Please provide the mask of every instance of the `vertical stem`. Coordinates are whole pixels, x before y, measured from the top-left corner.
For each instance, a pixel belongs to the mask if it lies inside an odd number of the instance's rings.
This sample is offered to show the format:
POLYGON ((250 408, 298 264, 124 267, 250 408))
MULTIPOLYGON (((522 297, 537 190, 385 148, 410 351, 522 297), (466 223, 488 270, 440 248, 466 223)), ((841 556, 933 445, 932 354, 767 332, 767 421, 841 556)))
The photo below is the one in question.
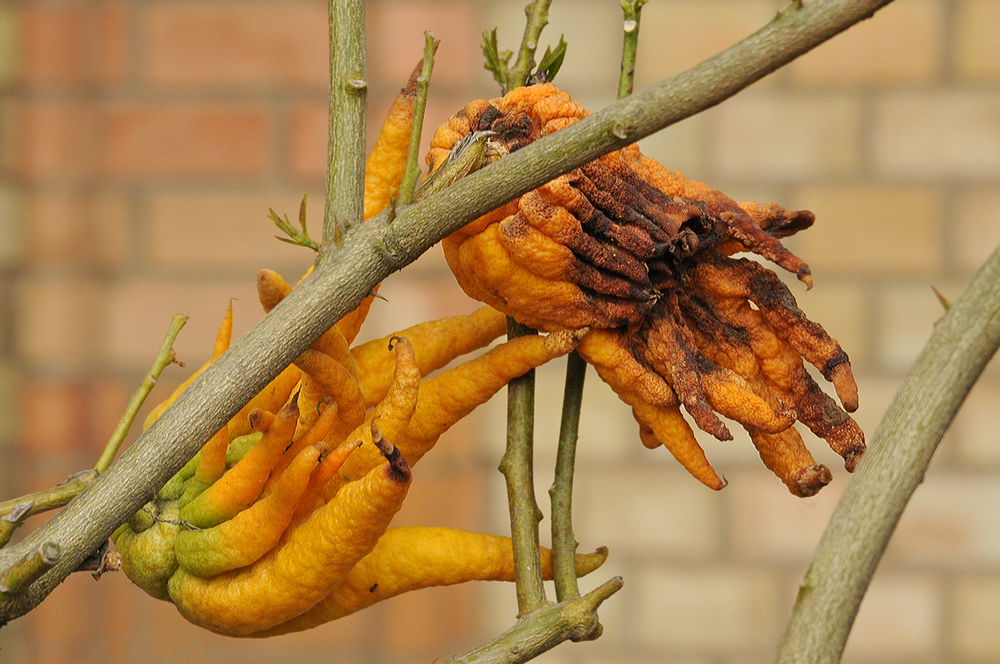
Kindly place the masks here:
POLYGON ((407 205, 412 202, 414 191, 420 171, 418 163, 423 122, 424 118, 429 85, 434 63, 434 54, 440 42, 435 40, 433 32, 425 31, 425 44, 423 66, 420 75, 417 80, 417 95, 415 100, 413 121, 408 149, 405 173, 399 189, 398 204, 407 205))
POLYGON ((573 532, 571 507, 576 447, 578 437, 583 391, 587 365, 578 352, 574 351, 568 355, 565 388, 554 481, 550 490, 552 522, 553 571, 557 601, 561 602, 579 595, 575 561, 575 553, 578 545, 573 532))
POLYGON ((623 28, 624 32, 623 51, 618 93, 618 99, 622 99, 630 95, 633 90, 634 74, 642 7, 647 0, 622 0, 621 5, 624 16, 623 28))
POLYGON ((507 75, 508 89, 512 89, 523 86, 531 70, 535 65, 534 54, 538 46, 538 42, 541 32, 548 23, 548 10, 552 0, 536 0, 526 7, 527 22, 517 59, 507 75))
MULTIPOLYGON (((540 547, 538 525, 542 517, 534 495, 533 468, 534 380, 534 369, 508 383, 507 447, 500 464, 500 471, 504 474, 507 486, 515 569, 515 577, 519 614, 523 616, 545 604, 546 600, 541 570, 540 547)), ((508 317, 508 339, 537 333, 508 317)))
POLYGON ((327 175, 323 238, 323 253, 327 253, 342 242, 342 232, 361 221, 363 216, 365 130, 367 85, 365 38, 365 8, 363 0, 329 0, 330 70, 330 101, 327 175))

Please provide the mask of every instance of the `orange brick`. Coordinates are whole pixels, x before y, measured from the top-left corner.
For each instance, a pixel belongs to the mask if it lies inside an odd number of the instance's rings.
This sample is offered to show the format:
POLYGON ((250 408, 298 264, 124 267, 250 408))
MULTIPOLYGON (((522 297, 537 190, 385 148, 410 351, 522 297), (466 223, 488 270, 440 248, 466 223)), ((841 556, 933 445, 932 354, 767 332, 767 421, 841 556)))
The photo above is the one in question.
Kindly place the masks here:
POLYGON ((31 85, 67 85, 80 84, 86 72, 84 23, 85 9, 80 3, 54 5, 50 4, 30 3, 24 16, 24 78, 31 85))
POLYGON ((113 105, 104 110, 97 130, 102 139, 101 164, 108 176, 129 179, 172 176, 193 178, 212 176, 243 177, 262 175, 271 162, 271 115, 264 107, 214 103, 172 103, 167 105, 129 104, 113 105))
POLYGON ((930 83, 940 78, 943 65, 944 39, 944 6, 939 0, 918 0, 905 3, 894 3, 880 11, 870 20, 861 22, 795 61, 789 68, 794 81, 806 85, 878 85, 930 83))
POLYGON ((101 191, 88 196, 87 207, 90 218, 88 228, 90 237, 86 246, 92 263, 97 266, 107 269, 119 268, 127 264, 133 255, 133 236, 132 213, 126 194, 114 191, 101 191))
POLYGON ((328 26, 326 6, 313 2, 260 2, 250 3, 229 1, 207 5, 200 3, 172 3, 147 6, 142 16, 142 29, 149 49, 145 74, 155 83, 173 86, 283 86, 306 85, 326 88, 329 80, 328 57, 328 26))
POLYGON ((397 660, 399 655, 425 653, 428 659, 453 652, 449 647, 456 643, 468 642, 476 625, 476 608, 473 602, 474 594, 468 584, 441 588, 432 588, 404 594, 386 601, 383 606, 384 621, 379 621, 383 626, 381 643, 388 651, 386 660, 397 660))
MULTIPOLYGON (((323 102, 299 104, 292 109, 289 130, 290 135, 289 140, 288 168, 295 177, 307 180, 323 181, 326 172, 328 129, 328 104, 323 102)), ((369 142, 374 141, 369 130, 369 142)))
POLYGON ((22 439, 23 449, 35 455, 48 455, 71 451, 86 444, 87 433, 87 397, 85 385, 75 380, 35 378, 26 382, 21 399, 21 412, 23 432, 22 439))
POLYGON ((94 163, 91 143, 95 135, 96 122, 92 108, 84 104, 38 101, 20 106, 11 120, 17 124, 18 130, 14 137, 15 142, 12 147, 13 167, 26 177, 49 179, 64 177, 79 177, 93 173, 94 163))
POLYGON ((23 221, 26 204, 24 192, 18 188, 7 186, 0 186, 0 266, 11 267, 18 264, 25 251, 26 234, 23 221))
MULTIPOLYGON (((273 208, 281 215, 287 215, 294 225, 298 227, 298 212, 302 194, 278 190, 249 192, 244 190, 228 191, 172 190, 152 195, 147 223, 147 244, 152 264, 182 269, 217 271, 229 268, 238 268, 244 273, 252 274, 264 266, 285 273, 286 278, 293 281, 308 268, 315 256, 312 251, 276 240, 274 235, 283 235, 267 217, 268 208, 273 208)), ((308 197, 307 211, 311 235, 318 240, 322 237, 323 203, 322 193, 317 191, 308 197)))
POLYGON ((124 3, 109 0, 98 3, 89 10, 88 22, 90 42, 90 55, 89 60, 90 80, 97 84, 109 86, 122 83, 127 75, 130 43, 129 34, 129 12, 124 3))
POLYGON ((481 55, 479 48, 479 29, 472 3, 451 0, 432 2, 419 0, 410 2, 376 3, 371 9, 368 53, 369 57, 369 77, 393 81, 395 85, 402 86, 416 63, 422 59, 424 46, 424 30, 430 30, 441 43, 435 57, 432 85, 461 85, 480 70, 481 55))
POLYGON ((127 22, 124 7, 118 2, 99 2, 91 5, 83 3, 49 4, 31 3, 27 8, 24 19, 24 79, 30 86, 77 86, 90 83, 111 84, 120 81, 124 77, 127 51, 127 22))

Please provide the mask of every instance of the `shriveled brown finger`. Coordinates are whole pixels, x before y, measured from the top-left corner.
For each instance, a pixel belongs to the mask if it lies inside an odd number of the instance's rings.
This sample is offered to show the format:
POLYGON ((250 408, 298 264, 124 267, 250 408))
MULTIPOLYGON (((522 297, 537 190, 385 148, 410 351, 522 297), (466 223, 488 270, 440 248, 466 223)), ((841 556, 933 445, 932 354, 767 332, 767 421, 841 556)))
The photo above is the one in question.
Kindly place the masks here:
POLYGON ((721 440, 731 440, 732 436, 725 424, 718 418, 708 400, 702 385, 701 377, 708 361, 684 337, 683 330, 684 322, 677 317, 657 310, 647 318, 644 327, 647 344, 645 360, 671 385, 684 407, 701 429, 721 440))
POLYGON ((849 412, 856 410, 858 405, 857 386, 852 375, 847 355, 835 340, 830 337, 820 325, 808 319, 798 307, 792 294, 776 275, 753 261, 717 256, 697 263, 684 279, 695 288, 726 297, 746 298, 753 302, 761 311, 770 326, 809 362, 818 368, 826 379, 832 382, 845 409, 849 412))
POLYGON ((568 281, 601 294, 636 300, 652 300, 654 296, 647 277, 641 283, 634 283, 622 276, 611 272, 603 271, 580 259, 566 246, 556 242, 531 226, 523 216, 519 214, 506 218, 500 225, 500 238, 515 262, 537 275, 546 279, 568 281))
POLYGON ((519 202, 519 212, 537 229, 554 240, 568 247, 583 260, 599 268, 620 274, 635 282, 642 282, 646 277, 647 269, 642 261, 626 252, 603 243, 583 230, 579 220, 563 207, 551 204, 536 190, 522 196, 519 202))
POLYGON ((756 431, 750 431, 751 439, 758 451, 765 466, 777 475, 788 488, 792 494, 801 497, 809 497, 814 495, 832 480, 832 473, 825 465, 817 464, 803 442, 798 432, 793 427, 777 434, 772 434, 756 431))

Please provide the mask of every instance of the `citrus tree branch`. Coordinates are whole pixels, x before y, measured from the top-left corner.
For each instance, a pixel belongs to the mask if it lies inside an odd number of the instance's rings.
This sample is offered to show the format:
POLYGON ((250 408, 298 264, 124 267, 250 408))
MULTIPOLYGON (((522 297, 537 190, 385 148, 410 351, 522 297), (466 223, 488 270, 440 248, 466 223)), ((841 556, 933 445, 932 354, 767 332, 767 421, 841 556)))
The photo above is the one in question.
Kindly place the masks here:
POLYGON ((56 541, 66 552, 61 561, 12 600, 0 601, 0 625, 24 614, 36 605, 120 524, 143 505, 255 394, 340 318, 356 307, 376 283, 409 263, 442 238, 486 212, 570 170, 716 104, 887 5, 891 0, 842 0, 838 2, 812 2, 783 11, 763 29, 720 54, 675 77, 618 102, 568 128, 545 137, 400 212, 390 227, 385 213, 353 228, 336 250, 331 249, 309 277, 216 362, 212 364, 140 439, 87 491, 76 498, 62 512, 18 544, 0 551, 0 573, 42 541, 56 541))
POLYGON ((873 436, 870 447, 836 509, 804 577, 776 659, 781 664, 803 663, 817 664, 838 663, 859 606, 905 506, 922 479, 933 454, 967 394, 1000 345, 1000 247, 982 266, 960 299, 951 305, 903 382, 873 436))
MULTIPOLYGON (((539 523, 542 518, 534 493, 533 468, 534 399, 535 395, 535 371, 531 370, 508 383, 507 444, 499 469, 504 476, 507 490, 511 527, 518 612, 523 617, 546 603, 540 557, 539 523)), ((534 330, 507 317, 508 339, 538 334, 534 330)))
POLYGON ((326 195, 323 232, 324 254, 341 242, 343 231, 361 222, 363 215, 364 173, 367 82, 365 35, 365 0, 329 0, 330 88, 328 151, 326 195))

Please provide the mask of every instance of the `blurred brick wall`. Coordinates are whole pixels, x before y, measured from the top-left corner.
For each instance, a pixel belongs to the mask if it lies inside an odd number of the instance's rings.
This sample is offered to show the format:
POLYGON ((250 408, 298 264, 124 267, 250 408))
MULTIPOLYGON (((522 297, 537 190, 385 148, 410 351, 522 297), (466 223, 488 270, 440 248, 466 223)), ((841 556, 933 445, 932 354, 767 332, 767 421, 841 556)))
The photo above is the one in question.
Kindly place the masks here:
MULTIPOLYGON (((326 3, 265 0, 0 2, 0 497, 52 484, 93 462, 152 358, 174 311, 192 316, 176 347, 190 368, 205 361, 227 300, 236 296, 236 332, 244 332, 260 316, 253 287, 256 270, 268 265, 292 279, 307 266, 308 252, 275 242, 266 208, 293 213, 302 194, 309 192, 314 229, 320 224, 325 147, 326 3)), ((817 212, 817 226, 788 244, 813 266, 816 288, 799 296, 802 307, 843 343, 853 360, 863 396, 858 419, 869 434, 942 311, 929 286, 954 299, 1000 238, 1000 4, 997 0, 900 0, 876 16, 719 107, 643 141, 645 152, 740 199, 772 200, 817 212)), ((586 393, 575 514, 582 548, 610 545, 613 557, 585 588, 612 574, 623 574, 627 587, 601 609, 606 634, 596 643, 563 645, 542 661, 752 664, 769 661, 804 567, 848 477, 819 440, 809 444, 835 472, 835 482, 815 499, 796 500, 761 466, 747 441, 703 443, 730 486, 716 495, 689 477, 663 452, 642 449, 629 411, 591 374, 586 393)), ((994 368, 975 388, 903 520, 858 618, 845 661, 935 663, 1000 661, 1000 377, 994 368)), ((146 597, 119 574, 95 582, 82 574, 66 582, 38 611, 0 631, 0 661, 15 663, 121 662, 428 661, 460 652, 511 625, 516 610, 512 586, 488 583, 414 593, 306 634, 253 643, 226 639, 189 626, 169 605, 146 597)), ((425 27, 441 38, 426 126, 434 127, 470 99, 496 94, 477 49, 480 31, 499 25, 502 43, 514 48, 523 27, 523 0, 490 2, 380 0, 369 3, 370 129, 374 128, 420 53, 425 27)), ((458 426, 417 469, 417 481, 399 521, 507 532, 502 478, 495 470, 503 445, 504 402, 501 397, 458 426)), ((780 5, 772 0, 655 0, 643 12, 638 88, 675 74, 761 27, 780 5)), ((571 48, 558 82, 591 109, 614 100, 620 44, 620 11, 615 1, 556 1, 544 42, 565 33, 571 48)), ((434 251, 388 281, 364 334, 374 336, 425 319, 472 309, 434 251)), ((563 370, 560 364, 539 371, 538 498, 545 512, 563 370)), ((172 367, 161 380, 161 397, 187 373, 172 367)))

